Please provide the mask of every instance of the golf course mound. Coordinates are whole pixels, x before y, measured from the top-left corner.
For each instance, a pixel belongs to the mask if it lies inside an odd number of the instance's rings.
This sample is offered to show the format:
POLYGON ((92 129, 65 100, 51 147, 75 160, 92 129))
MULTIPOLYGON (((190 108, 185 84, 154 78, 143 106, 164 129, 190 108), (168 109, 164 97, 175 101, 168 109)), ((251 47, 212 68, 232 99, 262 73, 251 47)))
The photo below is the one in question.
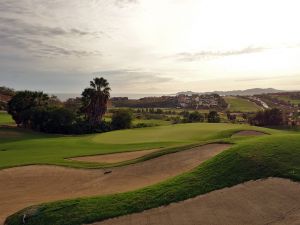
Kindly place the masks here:
POLYGON ((161 149, 150 149, 148 150, 143 150, 131 152, 127 152, 110 154, 96 155, 90 156, 86 156, 70 158, 70 160, 80 161, 85 162, 107 163, 116 163, 130 160, 139 158, 143 156, 147 155, 151 153, 159 151, 161 149))
POLYGON ((274 178, 269 178, 264 180, 250 181, 230 188, 226 188, 180 202, 171 204, 167 206, 147 210, 141 213, 133 214, 120 217, 93 224, 94 225, 149 225, 180 225, 184 224, 188 225, 201 224, 217 225, 224 224, 234 224, 253 225, 270 224, 274 225, 285 224, 293 225, 300 224, 300 184, 286 179, 274 178))
MULTIPOLYGON (((185 166, 179 165, 178 154, 188 154, 189 161, 196 157, 192 149, 167 155, 123 168, 138 173, 142 169, 137 166, 153 161, 148 168, 150 174, 157 174, 161 182, 156 184, 132 191, 106 195, 73 199, 47 203, 26 208, 8 217, 5 225, 20 225, 24 215, 34 210, 34 215, 27 217, 26 225, 79 225, 104 221, 108 219, 141 212, 162 206, 173 207, 168 205, 186 200, 192 201, 197 196, 206 198, 204 194, 218 190, 222 193, 229 193, 220 198, 212 197, 218 199, 225 204, 224 210, 228 210, 233 206, 238 213, 234 213, 235 217, 228 215, 228 219, 233 218, 238 218, 239 207, 254 207, 250 211, 249 216, 260 210, 262 216, 266 215, 266 222, 276 221, 286 214, 290 224, 297 224, 298 218, 290 213, 299 209, 295 202, 299 196, 299 186, 290 185, 285 182, 273 183, 273 179, 262 181, 246 183, 245 182, 263 179, 270 177, 285 178, 300 182, 300 134, 275 134, 267 135, 257 138, 244 139, 239 141, 229 149, 222 152, 229 145, 216 145, 221 148, 214 155, 208 150, 208 154, 204 163, 196 162, 200 165, 192 170, 187 168, 190 162, 185 166), (173 172, 182 167, 186 167, 185 173, 172 178, 166 179, 177 174, 173 172), (173 156, 173 168, 159 160, 165 157, 164 161, 173 156), (229 204, 232 198, 237 200, 237 204, 229 204), (239 203, 244 200, 248 201, 250 205, 239 203), (255 198, 255 192, 260 193, 259 198, 255 198), (229 190, 225 187, 233 187, 233 192, 229 190), (270 201, 274 196, 274 202, 270 201), (244 183, 244 185, 235 186, 244 183), (236 190, 245 190, 240 192, 236 190)), ((208 214, 221 209, 211 200, 207 200, 201 212, 208 214)), ((24 194, 23 190, 20 196, 8 196, 10 204, 12 199, 17 200, 24 194)), ((135 181, 136 175, 123 179, 127 182, 135 181)), ((17 206, 4 214, 6 215, 13 211, 22 208, 17 206)), ((116 174, 115 169, 108 176, 116 174)), ((27 199, 26 206, 32 203, 27 199)), ((200 218, 206 219, 203 215, 198 214, 200 218)), ((120 187, 123 183, 115 183, 120 187)), ((131 190, 139 187, 132 186, 131 190)), ((6 186, 0 187, 2 191, 6 186)), ((144 180, 144 186, 148 181, 144 180)), ((13 194, 18 190, 12 190, 13 194)), ((189 217, 188 211, 185 217, 189 217)), ((58 191, 55 187, 53 192, 58 191)), ((10 179, 5 178, 5 182, 10 179)), ((69 191, 65 189, 65 194, 69 191)), ((116 169, 122 170, 122 167, 116 169)))
POLYGON ((191 149, 169 154, 142 162, 125 166, 108 169, 96 169, 92 170, 68 168, 56 166, 40 166, 36 165, 19 167, 0 170, 0 209, 0 224, 10 214, 25 207, 35 204, 56 200, 116 193, 129 191, 151 185, 191 170, 203 162, 230 147, 232 145, 224 144, 210 144, 197 147, 191 149))
POLYGON ((263 132, 252 130, 242 130, 244 131, 240 131, 233 134, 232 137, 236 137, 247 136, 259 136, 266 135, 268 134, 263 132))

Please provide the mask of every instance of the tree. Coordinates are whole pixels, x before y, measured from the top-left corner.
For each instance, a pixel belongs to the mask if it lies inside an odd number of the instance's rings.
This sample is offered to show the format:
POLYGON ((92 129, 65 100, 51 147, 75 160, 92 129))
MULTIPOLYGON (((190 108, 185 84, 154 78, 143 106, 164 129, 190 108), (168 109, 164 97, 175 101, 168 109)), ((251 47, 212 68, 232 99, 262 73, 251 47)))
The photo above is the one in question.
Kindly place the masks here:
POLYGON ((78 111, 79 113, 81 106, 82 108, 82 101, 80 97, 75 97, 77 98, 70 98, 68 99, 63 103, 64 107, 69 109, 77 113, 78 111))
POLYGON ((189 113, 185 113, 184 116, 183 122, 189 122, 187 123, 198 122, 203 122, 204 120, 204 116, 197 111, 196 111, 189 113))
POLYGON ((44 132, 51 133, 63 133, 65 134, 72 133, 72 126, 75 124, 76 120, 76 115, 72 110, 61 107, 45 107, 41 106, 39 107, 34 107, 29 110, 25 111, 28 112, 30 122, 30 126, 32 129, 44 132))
POLYGON ((272 108, 274 109, 268 109, 264 111, 260 111, 256 113, 254 117, 250 118, 249 119, 250 124, 258 126, 275 126, 282 125, 283 123, 283 116, 282 111, 276 108, 272 108))
POLYGON ((211 111, 211 113, 210 111, 208 115, 207 119, 208 117, 208 122, 211 123, 218 123, 220 122, 220 118, 218 113, 215 111, 211 111))
POLYGON ((107 103, 110 96, 110 90, 109 84, 106 79, 102 78, 94 78, 93 81, 90 81, 90 87, 85 89, 82 93, 82 101, 83 105, 82 110, 85 114, 91 126, 96 126, 100 124, 101 120, 107 109, 107 103))
POLYGON ((8 113, 12 115, 13 118, 18 126, 22 125, 23 126, 28 126, 29 114, 29 110, 34 107, 42 106, 46 106, 48 103, 48 99, 49 99, 48 95, 43 93, 44 92, 23 91, 18 91, 12 98, 8 103, 8 113))
POLYGON ((132 121, 132 113, 128 110, 118 110, 113 113, 112 118, 111 124, 113 129, 117 130, 118 129, 127 129, 131 127, 132 121))

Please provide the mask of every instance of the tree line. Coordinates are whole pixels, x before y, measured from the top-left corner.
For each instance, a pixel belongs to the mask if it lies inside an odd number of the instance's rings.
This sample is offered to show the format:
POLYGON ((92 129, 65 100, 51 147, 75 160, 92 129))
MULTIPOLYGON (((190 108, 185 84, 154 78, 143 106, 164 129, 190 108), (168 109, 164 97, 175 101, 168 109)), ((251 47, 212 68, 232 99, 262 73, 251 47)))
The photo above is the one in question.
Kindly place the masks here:
POLYGON ((68 104, 55 104, 55 99, 42 92, 36 91, 17 91, 8 104, 8 112, 16 122, 17 126, 50 133, 77 134, 108 131, 114 129, 121 129, 128 128, 131 123, 132 117, 129 112, 121 111, 114 113, 111 122, 101 121, 107 109, 107 103, 110 96, 110 89, 109 84, 106 79, 102 78, 94 78, 90 83, 90 87, 86 88, 82 93, 82 97, 76 100, 77 108, 68 107, 68 104))

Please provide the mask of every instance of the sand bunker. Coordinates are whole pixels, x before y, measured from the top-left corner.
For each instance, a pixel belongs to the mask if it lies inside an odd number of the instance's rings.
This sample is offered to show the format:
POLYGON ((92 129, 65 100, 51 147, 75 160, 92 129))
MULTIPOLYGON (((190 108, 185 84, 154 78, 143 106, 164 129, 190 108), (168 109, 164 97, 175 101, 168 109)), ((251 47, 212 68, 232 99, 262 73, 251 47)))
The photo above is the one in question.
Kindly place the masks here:
POLYGON ((232 135, 232 137, 236 137, 247 136, 257 136, 266 135, 266 133, 258 131, 251 130, 247 130, 245 131, 240 131, 232 135))
POLYGON ((146 161, 126 166, 111 169, 112 173, 104 174, 106 170, 100 169, 94 170, 66 168, 55 166, 26 166, 0 170, 0 225, 7 216, 21 209, 31 205, 51 201, 69 198, 98 195, 129 191, 156 183, 190 170, 194 168, 204 161, 212 157, 230 147, 230 145, 224 144, 211 144, 202 146, 179 152, 166 155, 146 161))
POLYGON ((87 162, 107 163, 116 163, 129 160, 138 158, 156 151, 161 150, 159 149, 151 149, 149 150, 143 150, 131 152, 118 153, 101 155, 87 156, 70 158, 70 160, 82 161, 87 162))
POLYGON ((139 213, 108 220, 92 224, 95 225, 149 225, 147 224, 156 225, 203 225, 222 225, 220 224, 228 225, 230 224, 235 225, 239 224, 248 225, 300 225, 300 184, 283 179, 275 178, 268 178, 270 179, 249 182, 232 187, 216 191, 184 201, 178 203, 174 203, 168 206, 152 209, 139 213))

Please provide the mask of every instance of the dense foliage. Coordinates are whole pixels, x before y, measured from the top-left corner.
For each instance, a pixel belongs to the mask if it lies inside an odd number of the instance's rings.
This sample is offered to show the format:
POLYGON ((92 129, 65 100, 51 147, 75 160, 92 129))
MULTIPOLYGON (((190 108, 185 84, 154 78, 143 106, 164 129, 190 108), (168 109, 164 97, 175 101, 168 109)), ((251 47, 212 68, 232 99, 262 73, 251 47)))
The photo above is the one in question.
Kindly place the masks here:
POLYGON ((211 123, 218 123, 220 122, 220 118, 219 114, 215 111, 211 111, 211 113, 210 111, 207 117, 208 122, 211 123))
POLYGON ((90 124, 90 125, 95 126, 100 124, 101 120, 107 109, 107 103, 110 96, 109 90, 110 91, 111 90, 109 86, 109 83, 105 79, 101 77, 102 78, 94 78, 93 81, 90 81, 90 87, 85 89, 82 93, 82 104, 83 102, 82 110, 90 124))
POLYGON ((49 98, 48 95, 43 93, 44 92, 22 91, 18 91, 8 103, 8 113, 11 114, 17 125, 20 126, 27 127, 30 123, 30 113, 31 109, 35 107, 46 106, 48 103, 49 98))
POLYGON ((183 115, 184 119, 183 117, 183 122, 191 123, 194 122, 204 122, 205 117, 203 116, 205 115, 203 115, 197 111, 196 111, 189 113, 188 111, 184 111, 183 115))
POLYGON ((256 115, 250 118, 249 119, 250 124, 258 126, 278 126, 283 124, 283 116, 282 111, 276 108, 272 108, 274 109, 268 109, 264 111, 260 111, 255 114, 256 115))
POLYGON ((76 134, 96 132, 101 132, 111 130, 111 125, 101 121, 102 117, 107 109, 107 103, 109 96, 109 91, 108 82, 102 78, 95 78, 90 84, 91 87, 84 90, 82 94, 83 97, 69 100, 64 104, 55 96, 50 97, 46 94, 42 92, 32 91, 20 91, 15 94, 8 103, 8 113, 11 114, 17 125, 21 127, 30 128, 34 130, 51 133, 76 134))
POLYGON ((132 113, 128 110, 118 110, 113 113, 112 118, 111 125, 112 129, 116 130, 123 129, 127 129, 131 127, 132 123, 132 113))

